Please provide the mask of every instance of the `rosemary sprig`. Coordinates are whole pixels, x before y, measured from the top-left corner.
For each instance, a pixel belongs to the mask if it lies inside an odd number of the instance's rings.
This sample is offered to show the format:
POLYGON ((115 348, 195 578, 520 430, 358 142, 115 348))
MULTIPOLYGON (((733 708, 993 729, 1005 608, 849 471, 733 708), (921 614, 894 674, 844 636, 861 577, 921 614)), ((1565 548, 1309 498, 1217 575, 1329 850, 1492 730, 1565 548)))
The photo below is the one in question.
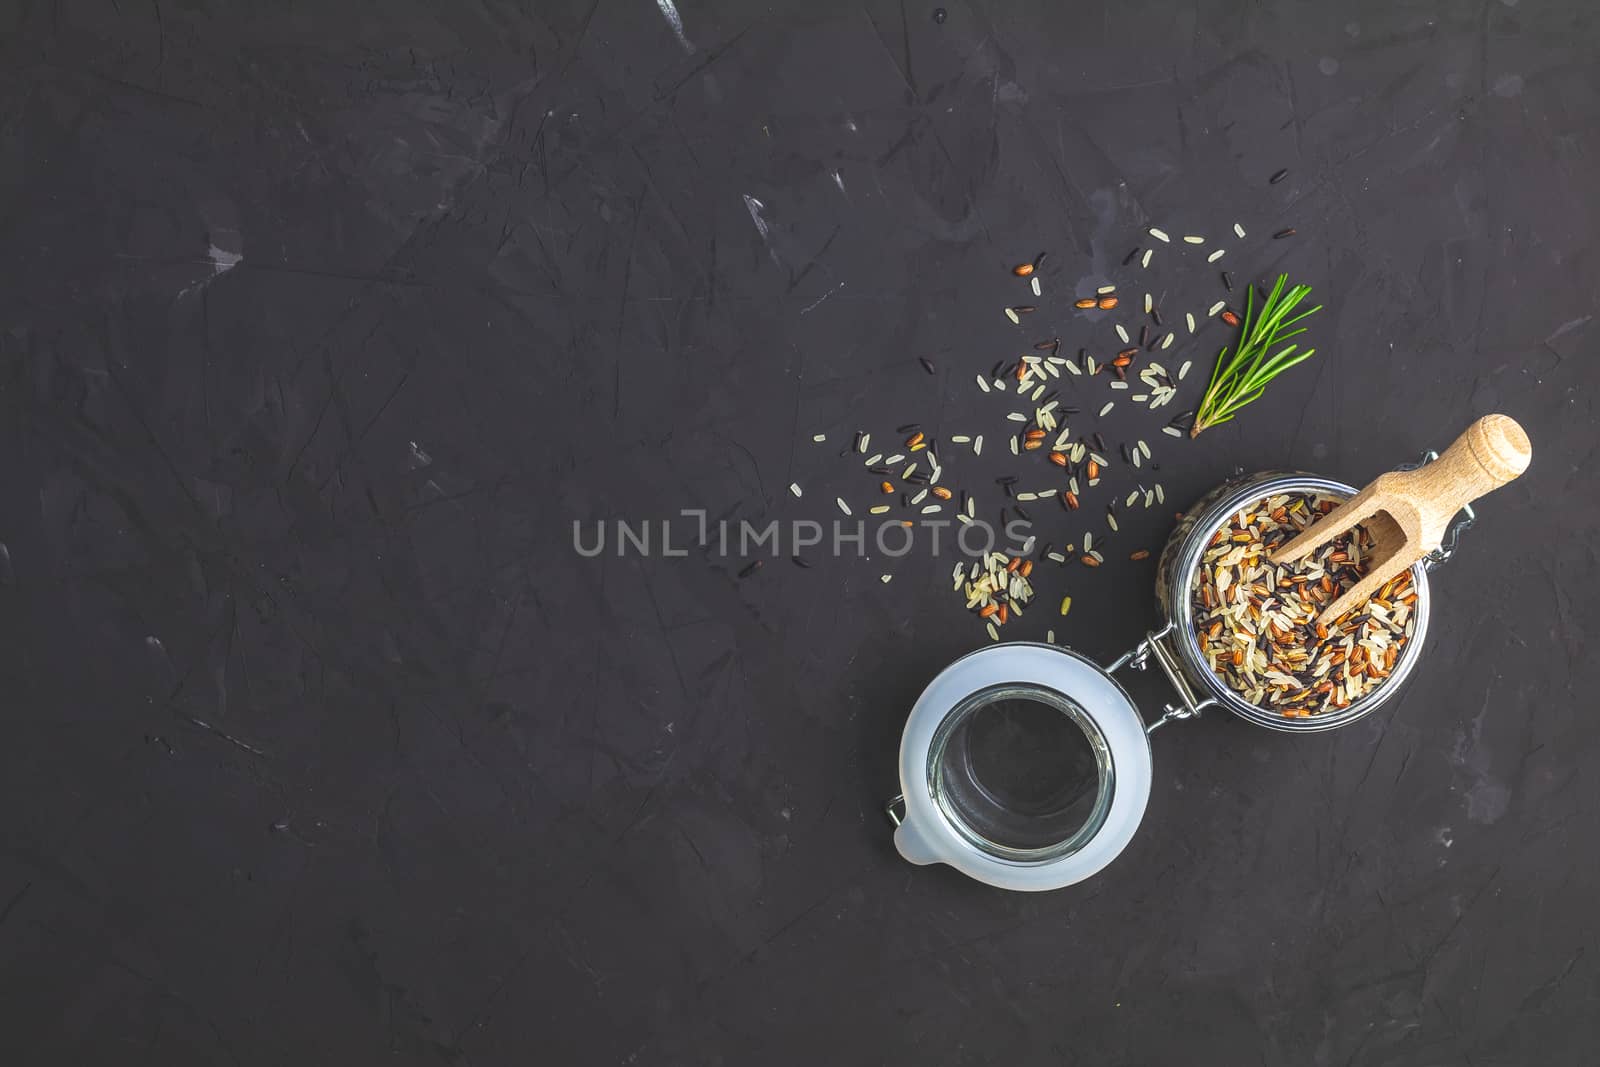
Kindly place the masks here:
POLYGON ((1238 342, 1233 351, 1226 347, 1220 353, 1209 385, 1199 406, 1190 436, 1197 437, 1203 430, 1228 421, 1244 406, 1261 396, 1267 384, 1280 373, 1314 354, 1315 348, 1296 353, 1296 345, 1277 346, 1306 331, 1304 327, 1291 328, 1320 309, 1321 304, 1289 317, 1311 290, 1309 286, 1297 285, 1285 291, 1288 276, 1280 275, 1274 288, 1259 309, 1254 307, 1255 286, 1247 286, 1246 307, 1238 342))

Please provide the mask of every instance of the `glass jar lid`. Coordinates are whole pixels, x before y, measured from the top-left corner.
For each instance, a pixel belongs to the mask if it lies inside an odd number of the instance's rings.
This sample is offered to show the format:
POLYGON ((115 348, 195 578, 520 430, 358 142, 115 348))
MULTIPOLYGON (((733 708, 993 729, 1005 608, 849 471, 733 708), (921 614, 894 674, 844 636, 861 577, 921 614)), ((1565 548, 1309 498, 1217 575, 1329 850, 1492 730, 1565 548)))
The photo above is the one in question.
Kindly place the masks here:
POLYGON ((1084 880, 1111 862, 1131 840, 1146 807, 1151 783, 1151 756, 1144 723, 1128 693, 1103 668, 1070 649, 1045 644, 1010 643, 988 647, 956 661, 932 681, 915 704, 903 733, 900 758, 905 814, 895 834, 897 849, 914 863, 945 863, 986 884, 1017 890, 1050 890, 1084 880))

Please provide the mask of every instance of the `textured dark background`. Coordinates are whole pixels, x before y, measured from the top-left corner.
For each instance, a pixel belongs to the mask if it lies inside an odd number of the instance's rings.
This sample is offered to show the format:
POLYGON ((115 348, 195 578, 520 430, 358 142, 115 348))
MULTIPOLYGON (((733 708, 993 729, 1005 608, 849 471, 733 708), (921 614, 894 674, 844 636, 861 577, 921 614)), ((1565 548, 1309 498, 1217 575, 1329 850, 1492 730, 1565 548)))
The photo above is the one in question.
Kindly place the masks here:
MULTIPOLYGON (((1596 754, 1596 455, 1600 26, 1589 3, 953 4, 942 26, 929 5, 682 3, 679 32, 658 3, 204 3, 192 0, 0 4, 0 801, 0 1060, 8 1064, 1578 1064, 1600 1042, 1596 754), (1285 737, 1218 717, 1156 736, 1156 781, 1143 833, 1102 877, 1067 891, 1025 898, 898 860, 882 812, 909 703, 936 669, 983 639, 947 591, 948 559, 778 561, 740 582, 738 558, 578 559, 572 519, 663 517, 685 506, 735 518, 828 518, 835 493, 870 504, 870 483, 835 447, 852 431, 909 422, 991 436, 983 463, 946 464, 976 488, 1005 470, 1002 410, 971 377, 1042 332, 1105 348, 1108 327, 1062 310, 1065 297, 1116 266, 1147 224, 1220 235, 1237 218, 1252 232, 1224 261, 1246 276, 1281 268, 1318 288, 1317 357, 1231 426, 1181 445, 1132 411, 1107 417, 1106 432, 1149 437, 1177 507, 1238 466, 1298 466, 1357 481, 1450 439, 1474 414, 1501 409, 1525 422, 1537 448, 1529 475, 1488 501, 1457 562, 1437 574, 1432 649, 1394 710, 1330 736, 1285 737), (1049 248, 1045 308, 1021 335, 999 313, 1019 291, 1006 266, 1049 248)), ((1154 623, 1149 567, 1041 571, 1043 601, 1074 593, 1062 639, 1108 659, 1154 623)), ((1176 251, 1151 274, 1171 311, 1215 299, 1212 271, 1176 268, 1176 251)), ((1115 551, 1160 544, 1169 516, 1129 521, 1115 551)), ((1168 356, 1211 362, 1216 326, 1168 356)), ((1011 630, 1036 639, 1052 621, 1041 608, 1011 630)), ((1050 508, 1044 536, 1078 533, 1050 508)))

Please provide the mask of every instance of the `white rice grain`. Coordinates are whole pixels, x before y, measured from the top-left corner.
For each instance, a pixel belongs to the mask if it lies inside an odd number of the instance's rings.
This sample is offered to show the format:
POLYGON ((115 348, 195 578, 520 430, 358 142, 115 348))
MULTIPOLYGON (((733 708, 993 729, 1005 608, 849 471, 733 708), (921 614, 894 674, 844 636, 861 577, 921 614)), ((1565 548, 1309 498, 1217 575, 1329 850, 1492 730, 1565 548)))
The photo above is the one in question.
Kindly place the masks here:
POLYGON ((1147 231, 1151 236, 1163 242, 1170 243, 1170 237, 1163 231, 1157 228, 1152 227, 1147 231))
POLYGON ((1164 337, 1160 347, 1161 350, 1165 350, 1171 347, 1175 339, 1175 334, 1169 333, 1164 337))
POLYGON ((1224 301, 1218 301, 1211 306, 1207 313, 1208 316, 1215 316, 1226 306, 1224 301))
POLYGON ((1141 258, 1141 269, 1148 269, 1153 256, 1153 249, 1147 249, 1143 254, 1141 258))
POLYGON ((848 516, 852 515, 851 510, 846 502, 841 498, 836 498, 836 503, 839 509, 844 515, 848 516))
POLYGON ((1128 344, 1130 337, 1127 331, 1121 324, 1116 324, 1115 329, 1119 337, 1124 344, 1128 344))
POLYGON ((1107 402, 1098 412, 1099 417, 1103 417, 1109 413, 1114 407, 1114 402, 1107 402))
POLYGON ((1178 378, 1181 382, 1185 377, 1192 365, 1192 361, 1186 361, 1180 366, 1178 373, 1178 378))
POLYGON ((1233 223, 1233 229, 1238 238, 1242 239, 1246 237, 1246 233, 1242 225, 1237 222, 1233 223))
POLYGON ((1214 262, 1221 258, 1225 255, 1226 250, 1219 248, 1210 254, 1207 259, 1208 263, 1214 262))
POLYGON ((1194 315, 1191 313, 1186 313, 1186 321, 1189 332, 1192 334, 1196 331, 1196 321, 1194 315))
POLYGON ((1042 294, 1041 281, 1036 275, 1032 280, 1031 285, 1032 292, 1035 297, 1040 297, 1042 294))
POLYGON ((797 498, 802 497, 802 490, 798 483, 791 483, 789 489, 792 495, 797 498))
POLYGON ((1020 318, 1017 312, 1008 306, 1005 310, 1005 313, 1008 319, 1015 325, 1020 325, 1020 318))

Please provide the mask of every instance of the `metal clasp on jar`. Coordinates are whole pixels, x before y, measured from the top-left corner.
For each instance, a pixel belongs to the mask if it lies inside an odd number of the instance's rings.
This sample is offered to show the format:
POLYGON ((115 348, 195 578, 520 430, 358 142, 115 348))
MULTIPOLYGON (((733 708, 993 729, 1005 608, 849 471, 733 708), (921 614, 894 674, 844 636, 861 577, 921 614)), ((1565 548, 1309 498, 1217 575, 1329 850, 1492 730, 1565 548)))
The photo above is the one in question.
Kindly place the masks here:
POLYGON ((1175 621, 1169 621, 1161 630, 1149 633, 1135 648, 1105 668, 1109 674, 1126 667, 1141 671, 1145 670, 1149 659, 1153 656, 1179 697, 1180 704, 1168 703, 1164 705, 1162 717, 1146 725, 1145 731, 1148 735, 1169 722, 1197 717, 1208 707, 1217 705, 1218 701, 1213 697, 1199 698, 1180 665, 1176 654, 1169 641, 1176 628, 1175 621))

